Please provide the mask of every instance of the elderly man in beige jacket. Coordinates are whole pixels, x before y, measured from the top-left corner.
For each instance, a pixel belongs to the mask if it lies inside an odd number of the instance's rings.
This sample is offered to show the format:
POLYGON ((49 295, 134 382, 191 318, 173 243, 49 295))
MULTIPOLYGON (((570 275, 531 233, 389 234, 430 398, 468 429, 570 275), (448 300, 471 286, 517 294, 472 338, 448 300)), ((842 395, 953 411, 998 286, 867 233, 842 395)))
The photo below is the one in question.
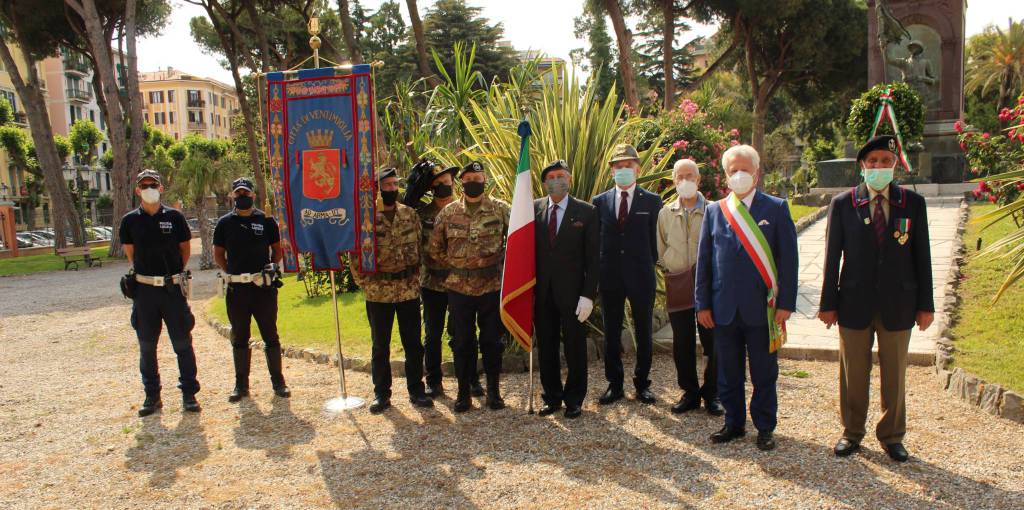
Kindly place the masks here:
POLYGON ((694 306, 694 270, 697 260, 697 249, 707 200, 697 191, 700 176, 697 164, 691 159, 683 159, 676 162, 673 169, 673 176, 678 198, 666 204, 659 213, 657 242, 659 255, 659 263, 665 276, 666 294, 666 304, 673 332, 673 356, 677 372, 678 383, 683 392, 682 398, 670 408, 674 414, 699 409, 702 399, 708 413, 715 416, 724 415, 724 409, 718 398, 716 369, 713 342, 713 331, 697 324, 694 306), (698 333, 707 362, 704 372, 704 384, 699 383, 696 364, 696 342, 698 333))

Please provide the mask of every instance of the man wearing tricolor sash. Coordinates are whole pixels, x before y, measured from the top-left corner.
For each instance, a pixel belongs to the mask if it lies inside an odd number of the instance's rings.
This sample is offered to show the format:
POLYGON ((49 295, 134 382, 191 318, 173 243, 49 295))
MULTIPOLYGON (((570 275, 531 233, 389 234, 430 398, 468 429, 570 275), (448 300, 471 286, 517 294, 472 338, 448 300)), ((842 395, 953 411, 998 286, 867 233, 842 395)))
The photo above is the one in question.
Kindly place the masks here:
POLYGON ((876 428, 876 436, 889 456, 900 463, 910 457, 902 442, 906 431, 905 374, 911 330, 915 322, 922 331, 928 328, 934 317, 930 248, 925 198, 892 182, 901 146, 896 136, 873 137, 858 153, 857 162, 861 166, 864 183, 835 197, 830 205, 821 296, 818 317, 829 327, 838 323, 840 342, 840 408, 844 431, 833 452, 838 456, 845 457, 857 451, 864 436, 868 408, 873 345, 876 337, 881 384, 881 418, 876 428))
POLYGON ((753 389, 750 404, 751 419, 758 432, 757 447, 762 450, 773 450, 776 445, 773 433, 777 422, 777 406, 778 350, 785 341, 785 324, 796 305, 798 256, 795 227, 785 200, 764 193, 756 189, 760 173, 758 153, 751 146, 740 145, 729 148, 721 157, 731 192, 726 198, 707 206, 698 249, 695 302, 698 322, 706 328, 714 328, 714 349, 717 356, 719 397, 725 409, 725 423, 723 428, 710 436, 713 443, 725 443, 745 436, 745 365, 748 358, 753 389))

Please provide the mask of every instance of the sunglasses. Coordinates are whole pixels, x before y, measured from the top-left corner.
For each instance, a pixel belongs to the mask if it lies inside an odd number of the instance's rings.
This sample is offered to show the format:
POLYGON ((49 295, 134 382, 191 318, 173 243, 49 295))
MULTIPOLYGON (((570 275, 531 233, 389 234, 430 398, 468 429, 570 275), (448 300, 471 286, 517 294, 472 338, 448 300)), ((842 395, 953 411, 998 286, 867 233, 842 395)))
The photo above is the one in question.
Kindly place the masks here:
POLYGON ((161 186, 160 185, 159 183, 152 183, 148 184, 139 184, 138 187, 140 189, 157 189, 161 186))

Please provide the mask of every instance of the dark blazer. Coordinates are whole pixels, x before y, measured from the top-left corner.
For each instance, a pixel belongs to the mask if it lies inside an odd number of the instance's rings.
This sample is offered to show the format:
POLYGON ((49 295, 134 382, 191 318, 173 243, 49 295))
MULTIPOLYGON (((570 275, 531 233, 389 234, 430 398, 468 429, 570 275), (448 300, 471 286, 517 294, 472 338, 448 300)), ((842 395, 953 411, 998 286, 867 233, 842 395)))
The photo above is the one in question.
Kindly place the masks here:
MULTIPOLYGON (((696 270, 696 284, 695 307, 699 311, 712 309, 714 322, 723 325, 731 324, 738 314, 746 325, 758 326, 767 324, 767 288, 760 274, 723 214, 721 202, 711 202, 707 207, 700 237, 696 270)), ((776 308, 795 312, 797 289, 798 255, 796 230, 786 201, 756 190, 749 212, 758 225, 770 248, 776 265, 778 288, 776 308)))
POLYGON ((622 191, 617 187, 602 193, 593 198, 593 204, 597 209, 600 222, 600 269, 601 273, 600 284, 602 289, 628 289, 641 292, 653 292, 655 288, 655 264, 658 258, 657 245, 657 221, 659 212, 663 205, 661 196, 643 189, 637 184, 624 228, 620 229, 617 220, 618 214, 614 196, 622 191))
POLYGON ((838 311, 839 326, 854 329, 866 329, 877 312, 885 328, 892 331, 907 330, 914 326, 917 311, 934 312, 930 250, 925 198, 893 183, 889 186, 890 211, 886 234, 882 246, 878 245, 873 227, 870 223, 869 192, 862 182, 858 187, 840 194, 832 200, 829 211, 826 242, 826 254, 820 303, 821 311, 838 311), (898 219, 910 219, 907 242, 901 245, 893 235, 898 219))
POLYGON ((549 240, 548 232, 549 210, 549 199, 546 197, 534 200, 536 243, 536 282, 535 293, 537 306, 552 306, 548 301, 549 292, 554 298, 555 304, 562 313, 573 314, 581 296, 595 300, 598 287, 598 270, 599 239, 598 220, 595 208, 590 204, 569 196, 553 247, 549 240))

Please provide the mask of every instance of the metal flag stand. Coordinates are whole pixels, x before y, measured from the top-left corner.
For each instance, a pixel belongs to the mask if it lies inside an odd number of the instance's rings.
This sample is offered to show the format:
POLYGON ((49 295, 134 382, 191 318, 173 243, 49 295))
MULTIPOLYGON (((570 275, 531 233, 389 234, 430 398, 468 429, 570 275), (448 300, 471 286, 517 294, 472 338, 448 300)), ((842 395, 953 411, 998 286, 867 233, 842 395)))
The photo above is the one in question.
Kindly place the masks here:
POLYGON ((340 382, 341 396, 330 399, 325 404, 325 410, 332 413, 335 413, 360 407, 366 402, 363 399, 348 395, 344 368, 345 360, 343 355, 340 334, 340 326, 337 297, 337 291, 335 283, 335 271, 329 271, 333 305, 336 337, 338 352, 338 363, 340 382))

